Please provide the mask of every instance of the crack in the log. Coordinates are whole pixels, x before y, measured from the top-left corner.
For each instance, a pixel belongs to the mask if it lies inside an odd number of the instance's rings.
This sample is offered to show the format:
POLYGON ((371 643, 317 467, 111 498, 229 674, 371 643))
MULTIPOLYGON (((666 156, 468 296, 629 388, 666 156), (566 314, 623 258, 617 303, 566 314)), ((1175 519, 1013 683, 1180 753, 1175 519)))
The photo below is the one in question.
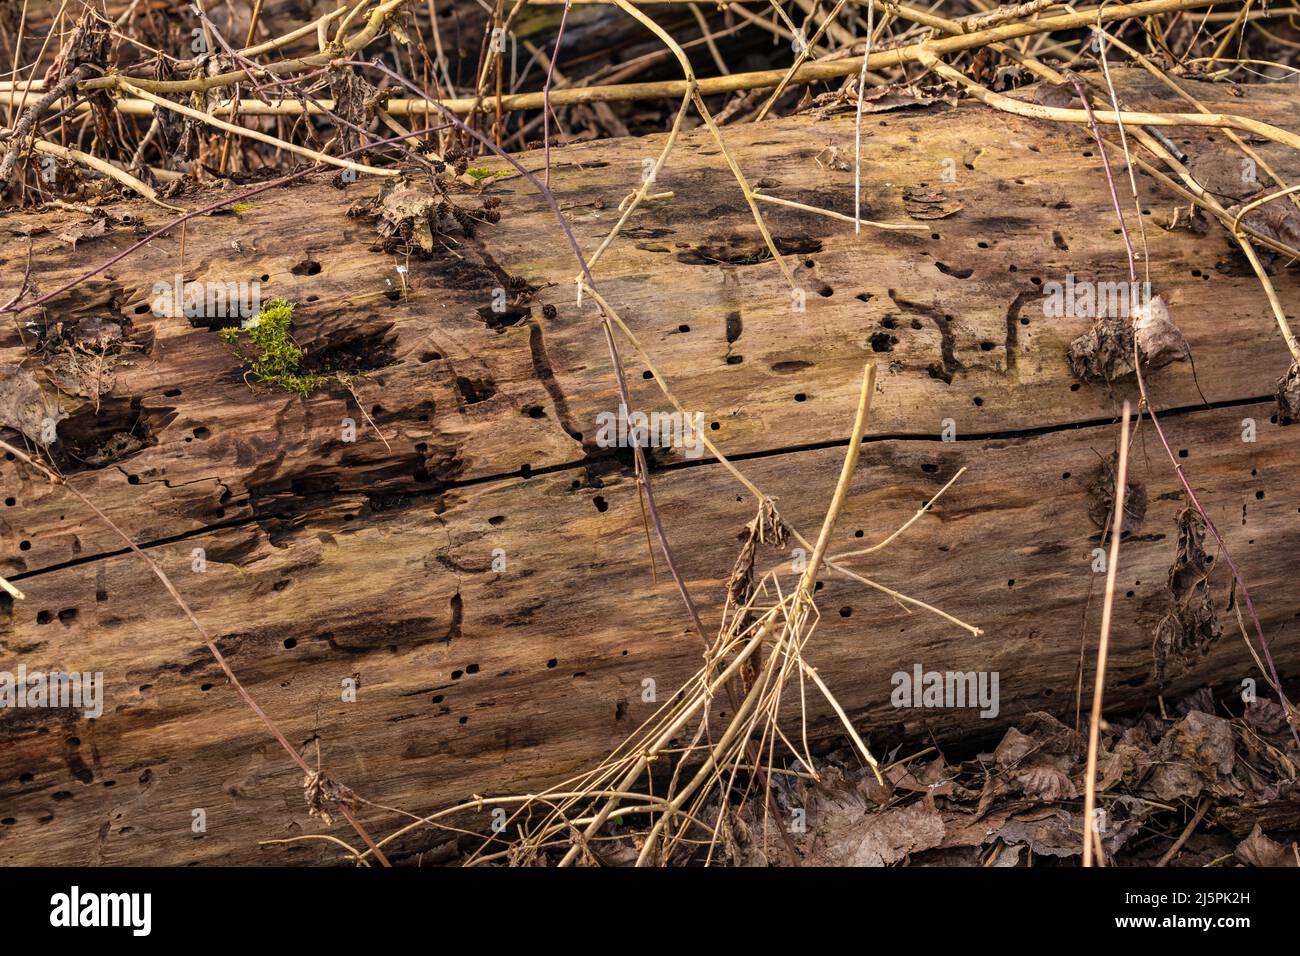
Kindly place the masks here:
MULTIPOLYGON (((241 527, 256 521, 255 516, 249 516, 206 525, 170 536, 143 542, 137 542, 137 546, 142 549, 161 547, 185 541, 200 535, 241 527)), ((40 568, 8 575, 9 580, 28 579, 98 561, 129 554, 131 549, 125 547, 92 555, 86 555, 40 568)))
MULTIPOLYGON (((886 433, 863 437, 863 445, 894 441, 916 441, 964 443, 1035 438, 1067 431, 1114 425, 1114 418, 1103 418, 1017 430, 960 434, 948 440, 936 433, 886 433)), ((248 516, 206 525, 174 535, 136 544, 142 550, 175 544, 214 532, 239 528, 258 523, 259 515, 248 516)), ((848 439, 835 439, 729 455, 728 459, 733 462, 751 461, 827 449, 848 447, 848 439)), ((1160 411, 1161 418, 1169 419, 1199 412, 1260 405, 1275 405, 1275 396, 1269 395, 1176 407, 1160 411)), ((75 558, 45 567, 7 575, 9 581, 27 580, 70 568, 129 554, 131 549, 123 548, 75 558)), ((419 498, 444 494, 450 490, 472 487, 522 477, 517 471, 444 482, 437 489, 411 491, 406 497, 419 498)), ((531 469, 525 479, 570 471, 590 466, 591 458, 531 469)), ((662 463, 655 468, 655 473, 666 473, 691 468, 717 466, 716 460, 703 458, 662 463)))
POLYGON ((112 466, 123 475, 132 484, 138 485, 161 484, 167 489, 172 490, 186 487, 190 485, 212 481, 229 491, 221 481, 219 475, 205 476, 173 484, 171 479, 164 478, 150 479, 146 480, 122 467, 120 463, 116 463, 112 466))
MULTIPOLYGON (((958 434, 946 439, 937 433, 884 433, 863 437, 863 445, 891 441, 924 441, 944 443, 964 443, 1035 438, 1068 431, 1109 426, 1116 422, 1117 418, 1101 418, 1015 430, 958 434)), ((1276 398, 1270 395, 1175 407, 1160 411, 1161 418, 1180 417, 1192 413, 1264 404, 1275 408, 1276 398)), ((727 456, 731 462, 747 461, 817 450, 848 447, 848 439, 836 439, 727 456)), ((673 461, 660 466, 658 471, 665 472, 716 464, 712 459, 673 461)))

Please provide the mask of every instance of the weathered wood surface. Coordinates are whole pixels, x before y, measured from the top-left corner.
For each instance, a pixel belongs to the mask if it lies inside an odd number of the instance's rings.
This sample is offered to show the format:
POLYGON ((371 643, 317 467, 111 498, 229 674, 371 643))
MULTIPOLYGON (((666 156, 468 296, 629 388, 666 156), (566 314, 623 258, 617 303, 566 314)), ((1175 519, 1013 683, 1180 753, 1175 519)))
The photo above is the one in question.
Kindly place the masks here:
MULTIPOLYGON (((251 210, 192 223, 185 240, 185 279, 268 279, 262 293, 298 302, 293 334, 311 355, 364 355, 371 370, 354 388, 389 442, 380 441, 337 385, 305 400, 246 387, 236 360, 211 330, 148 313, 151 286, 181 268, 177 238, 158 241, 50 306, 49 320, 128 315, 141 350, 119 365, 98 419, 88 402, 59 427, 65 437, 132 428, 150 444, 72 479, 168 568, 255 697, 310 756, 317 735, 328 772, 372 799, 418 812, 475 792, 535 787, 589 765, 644 718, 643 677, 667 692, 699 663, 699 644, 670 581, 651 582, 640 509, 624 458, 594 444, 596 414, 616 407, 612 371, 591 308, 572 304, 574 264, 545 206, 518 180, 495 184, 504 217, 439 261, 409 261, 411 297, 385 298, 395 259, 371 248, 373 228, 344 211, 375 185, 297 187, 257 197, 251 210), (540 288, 516 325, 489 327, 491 290, 515 275, 540 288), (340 702, 340 680, 357 676, 358 702, 340 702), (339 440, 343 417, 359 421, 356 444, 339 440), (191 549, 205 549, 207 572, 191 573, 191 549), (495 548, 508 557, 504 574, 491 570, 495 548)), ((748 261, 760 242, 722 159, 706 135, 688 134, 659 179, 675 198, 646 206, 597 268, 598 284, 646 343, 688 410, 702 410, 716 440, 807 534, 818 525, 839 468, 863 360, 884 362, 868 443, 834 546, 840 550, 884 537, 965 464, 970 470, 937 507, 866 572, 986 629, 981 639, 840 579, 826 578, 810 658, 875 741, 991 732, 1035 708, 1072 714, 1081 636, 1094 634, 1102 584, 1089 567, 1098 538, 1088 489, 1115 440, 1112 421, 1124 388, 1075 387, 1062 356, 1087 319, 1044 319, 1036 281, 1126 277, 1105 180, 1084 134, 963 106, 871 116, 863 180, 868 216, 904 222, 903 188, 940 182, 944 158, 956 160, 957 182, 940 186, 964 208, 920 235, 874 232, 779 207, 764 207, 774 234, 807 250, 791 262, 808 293, 806 314, 795 315, 775 264, 748 261), (920 661, 926 668, 999 670, 1003 707, 992 722, 967 711, 897 711, 889 705, 890 674, 920 661), (958 441, 940 441, 941 419, 955 419, 958 441)), ((102 671, 109 687, 102 719, 35 710, 0 712, 0 861, 36 863, 317 862, 331 855, 318 844, 258 849, 258 839, 320 830, 307 816, 296 771, 241 704, 150 573, 69 496, 9 464, 0 473, 0 570, 28 595, 3 607, 0 667, 102 671), (191 810, 207 809, 208 833, 190 833, 191 810)), ((1149 377, 1171 438, 1251 585, 1284 673, 1300 663, 1293 553, 1300 543, 1295 483, 1300 431, 1273 424, 1269 394, 1287 359, 1260 288, 1216 226, 1205 236, 1159 228, 1174 203, 1142 179, 1152 277, 1193 348, 1205 409, 1185 363, 1149 377), (1258 422, 1258 441, 1240 441, 1244 417, 1258 422)), ((1166 576, 1175 551, 1178 483, 1148 424, 1131 465, 1152 504, 1124 550, 1107 704, 1117 708, 1151 704, 1151 634, 1168 607, 1166 576)), ((687 580, 712 626, 751 500, 718 465, 657 453, 656 492, 687 580)), ((815 162, 826 147, 850 148, 852 120, 787 119, 728 131, 728 143, 751 178, 773 195, 851 211, 852 175, 815 162)), ((580 242, 594 248, 659 140, 617 140, 557 151, 553 185, 580 242)), ((15 284, 27 252, 20 226, 47 225, 33 240, 41 290, 51 290, 134 239, 124 226, 68 252, 64 212, 4 217, 3 275, 15 284)), ((1224 608, 1226 576, 1215 574, 1224 640, 1172 689, 1257 676, 1224 608)), ((1300 105, 1266 88, 1237 100, 1197 86, 1207 104, 1298 126, 1300 105)), ((635 404, 665 406, 625 346, 635 404)), ((16 331, 7 332, 0 363, 25 359, 16 331)), ((1296 301, 1294 269, 1275 277, 1284 302, 1296 301)), ((1187 135, 1187 152, 1210 157, 1210 137, 1187 135)), ((1126 97, 1136 107, 1153 101, 1130 77, 1126 97)), ((396 817, 366 813, 375 832, 399 825, 396 817)), ((1300 164, 1261 147, 1292 178, 1300 164)), ((129 208, 156 225, 159 209, 129 208)), ((819 710, 814 730, 836 732, 819 710)))

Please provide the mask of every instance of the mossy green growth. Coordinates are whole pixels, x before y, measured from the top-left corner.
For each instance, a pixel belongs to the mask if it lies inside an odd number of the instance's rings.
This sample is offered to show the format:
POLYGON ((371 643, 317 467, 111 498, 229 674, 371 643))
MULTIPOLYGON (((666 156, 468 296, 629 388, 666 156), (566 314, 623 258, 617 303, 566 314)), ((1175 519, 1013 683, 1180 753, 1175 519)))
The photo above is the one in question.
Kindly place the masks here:
POLYGON ((246 329, 228 328, 220 330, 220 336, 250 368, 250 372, 259 383, 284 390, 305 397, 325 382, 324 376, 303 371, 301 367, 302 352, 290 339, 289 330, 295 306, 283 298, 276 298, 262 307, 258 315, 246 329), (252 356, 244 354, 239 347, 241 333, 246 335, 255 352, 252 356))
POLYGON ((494 177, 503 177, 512 175, 511 171, 507 170, 494 171, 485 167, 467 168, 465 173, 472 178, 479 181, 494 177))
POLYGON ((237 214, 241 214, 255 208, 253 203, 240 202, 236 202, 231 205, 231 209, 237 214))

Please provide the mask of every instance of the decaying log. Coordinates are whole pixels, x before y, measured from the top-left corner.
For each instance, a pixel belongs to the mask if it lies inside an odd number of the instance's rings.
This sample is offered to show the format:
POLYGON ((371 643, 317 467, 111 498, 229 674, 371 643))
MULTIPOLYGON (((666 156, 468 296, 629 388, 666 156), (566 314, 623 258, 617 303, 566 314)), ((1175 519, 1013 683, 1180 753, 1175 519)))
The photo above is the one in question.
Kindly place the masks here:
MULTIPOLYGON (((595 307, 574 304, 575 263, 546 203, 517 176, 490 182, 502 216, 427 258, 383 253, 373 225, 346 212, 378 184, 306 185, 262 194, 240 211, 206 218, 136 253, 6 328, 0 360, 66 386, 54 455, 73 482, 168 569, 247 687, 299 748, 368 799, 419 813, 473 794, 538 788, 591 765, 651 712, 642 681, 668 694, 700 664, 700 644, 659 556, 654 580, 628 454, 596 444, 597 416, 618 404, 595 307), (154 284, 253 281, 296 304, 292 334, 314 368, 351 373, 303 397, 246 383, 244 367, 207 321, 153 315, 154 284), (91 317, 121 323, 124 339, 98 366, 68 369, 29 345, 91 317), (340 699, 346 678, 360 685, 354 703, 340 699), (491 310, 496 288, 511 298, 505 313, 491 310)), ((1085 129, 1044 125, 965 104, 870 114, 864 136, 864 216, 929 226, 924 232, 879 231, 768 203, 762 210, 807 299, 797 312, 720 153, 700 130, 683 136, 647 202, 596 267, 597 286, 644 342, 680 399, 797 529, 815 531, 836 480, 864 360, 882 365, 868 438, 833 551, 884 539, 964 466, 969 470, 905 536, 860 565, 863 573, 984 628, 980 637, 828 573, 808 657, 870 740, 881 743, 989 735, 1034 709, 1073 717, 1081 646, 1094 643, 1103 576, 1093 573, 1097 484, 1116 443, 1115 413, 1134 382, 1078 383, 1065 352, 1091 319, 1044 316, 1045 282, 1127 280, 1124 251, 1096 150, 1085 129), (999 671, 1000 711, 894 709, 891 674, 926 669, 999 671)), ((17 863, 321 862, 338 854, 316 842, 259 847, 258 840, 313 832, 298 773, 238 699, 150 572, 65 491, 11 462, 0 471, 0 571, 27 599, 0 598, 0 668, 103 672, 105 713, 92 722, 71 710, 0 710, 0 862, 17 863), (192 832, 193 810, 206 810, 206 833, 192 832)), ((1300 663, 1294 580, 1300 431, 1276 420, 1272 393, 1289 360, 1259 284, 1222 229, 1169 228, 1176 201, 1139 176, 1152 287, 1169 305, 1195 359, 1150 372, 1147 382, 1177 453, 1249 582, 1284 677, 1300 663)), ((1123 541, 1106 704, 1115 710, 1155 705, 1153 637, 1169 610, 1183 499, 1172 466, 1145 422, 1129 463, 1147 507, 1123 541)), ((665 527, 707 626, 714 626, 752 499, 717 463, 655 448, 653 481, 665 527)), ((763 193, 852 214, 852 121, 848 114, 766 121, 725 131, 736 160, 763 193)), ((122 203, 104 233, 70 242, 68 210, 14 213, 2 218, 4 296, 13 294, 31 248, 39 293, 53 291, 163 222, 157 208, 122 203)), ((585 250, 598 245, 661 138, 610 141, 554 151, 556 198, 585 250)), ((1208 584, 1224 635, 1193 665, 1167 669, 1168 690, 1258 679, 1227 604, 1227 571, 1215 569, 1208 584)), ((1237 98, 1197 85, 1208 106, 1300 126, 1300 103, 1268 86, 1237 98)), ((634 403, 649 411, 668 407, 630 347, 622 347, 634 403)), ((1176 131, 1179 147, 1206 167, 1227 148, 1206 130, 1176 131)), ((1126 75, 1123 96, 1134 109, 1163 102, 1157 88, 1126 75)), ((1300 163, 1267 143, 1256 148, 1286 177, 1300 180, 1300 163)), ((1276 263, 1274 281, 1284 303, 1296 301, 1296 271, 1276 263)), ((834 715, 813 709, 810 735, 837 734, 834 715)), ((373 809, 361 815, 377 834, 403 822, 373 809)), ((789 552, 759 552, 761 571, 790 562, 789 552)))

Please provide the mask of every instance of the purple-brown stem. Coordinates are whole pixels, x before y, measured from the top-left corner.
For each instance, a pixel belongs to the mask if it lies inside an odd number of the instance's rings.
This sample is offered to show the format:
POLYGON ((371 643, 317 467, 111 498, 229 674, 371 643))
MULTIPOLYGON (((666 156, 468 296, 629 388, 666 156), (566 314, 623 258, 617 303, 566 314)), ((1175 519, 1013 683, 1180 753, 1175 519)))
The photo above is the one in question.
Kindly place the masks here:
POLYGON ((571 0, 566 0, 557 32, 557 37, 554 49, 551 57, 543 90, 543 111, 545 170, 544 184, 549 190, 551 169, 550 154, 550 119, 551 115, 550 94, 555 66, 558 58, 563 37, 565 26, 571 5, 571 0))

